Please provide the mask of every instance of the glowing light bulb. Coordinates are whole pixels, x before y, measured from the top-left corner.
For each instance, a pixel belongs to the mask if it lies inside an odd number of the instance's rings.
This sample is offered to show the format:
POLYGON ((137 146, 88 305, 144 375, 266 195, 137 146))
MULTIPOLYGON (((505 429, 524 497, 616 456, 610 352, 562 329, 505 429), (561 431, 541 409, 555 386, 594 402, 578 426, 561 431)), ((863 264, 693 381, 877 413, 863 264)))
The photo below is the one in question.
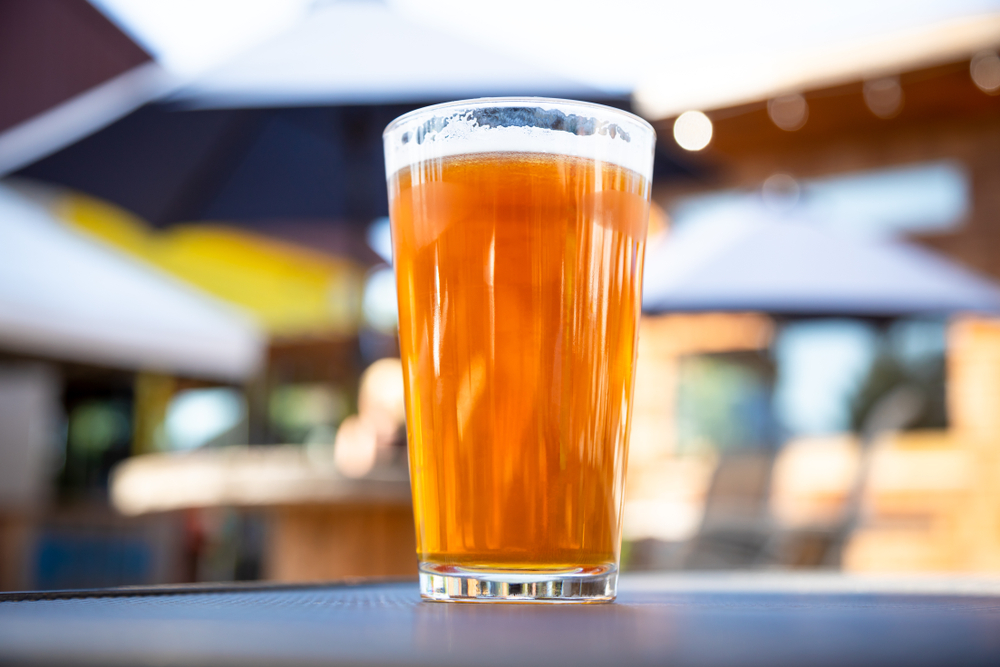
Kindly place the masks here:
POLYGON ((995 94, 1000 93, 1000 56, 990 50, 978 53, 970 62, 970 73, 975 85, 988 94, 995 94))
POLYGON ((899 113, 903 105, 903 92, 898 77, 886 77, 879 79, 865 81, 863 88, 863 96, 866 104, 873 114, 880 118, 886 119, 891 118, 899 113))
POLYGON ((804 97, 799 94, 787 94, 768 101, 768 114, 777 127, 786 131, 795 131, 804 126, 808 117, 808 105, 804 97))
POLYGON ((700 151, 710 143, 713 132, 713 127, 710 119, 703 113, 699 111, 687 111, 678 116, 673 127, 673 134, 676 142, 684 149, 690 151, 700 151))

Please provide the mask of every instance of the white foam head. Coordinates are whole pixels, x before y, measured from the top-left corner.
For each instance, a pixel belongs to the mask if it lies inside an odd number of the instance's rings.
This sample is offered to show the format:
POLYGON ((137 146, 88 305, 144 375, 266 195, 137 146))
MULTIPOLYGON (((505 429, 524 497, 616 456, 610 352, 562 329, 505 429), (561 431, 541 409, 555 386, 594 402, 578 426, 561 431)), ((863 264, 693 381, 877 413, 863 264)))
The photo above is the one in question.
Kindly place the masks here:
POLYGON ((383 132, 387 178, 405 167, 425 161, 456 155, 498 152, 524 152, 566 155, 613 163, 651 179, 656 133, 647 122, 632 114, 603 105, 565 100, 526 97, 522 98, 485 98, 441 104, 413 111, 393 121, 383 132))

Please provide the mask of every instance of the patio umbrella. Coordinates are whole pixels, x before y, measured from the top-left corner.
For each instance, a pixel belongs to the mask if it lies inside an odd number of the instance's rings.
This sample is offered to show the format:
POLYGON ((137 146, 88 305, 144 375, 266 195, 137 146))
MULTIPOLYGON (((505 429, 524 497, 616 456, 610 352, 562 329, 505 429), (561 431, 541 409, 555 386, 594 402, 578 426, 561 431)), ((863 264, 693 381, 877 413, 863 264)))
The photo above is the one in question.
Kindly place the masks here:
POLYGON ((542 95, 624 103, 592 87, 549 73, 532 63, 408 21, 378 2, 338 2, 319 5, 289 32, 188 85, 164 103, 149 105, 70 147, 22 170, 17 175, 66 186, 114 202, 157 226, 200 220, 222 220, 265 225, 289 219, 364 224, 387 213, 381 131, 396 117, 419 106, 450 99, 492 95, 542 95))
POLYGON ((255 372, 262 362, 265 342, 257 327, 242 312, 151 267, 78 234, 52 217, 44 208, 4 185, 0 185, 0 349, 33 355, 136 370, 155 370, 186 376, 241 381, 255 372))
POLYGON ((690 311, 762 311, 777 315, 890 317, 912 315, 937 315, 963 311, 1000 312, 1000 286, 916 245, 892 240, 873 240, 837 233, 826 227, 804 221, 752 219, 706 223, 678 230, 647 258, 643 304, 644 311, 651 313, 690 311))
POLYGON ((211 72, 178 91, 172 98, 194 108, 226 108, 407 103, 502 95, 539 95, 590 99, 610 96, 597 88, 554 73, 514 53, 500 52, 444 31, 409 20, 381 2, 342 1, 319 4, 298 24, 286 33, 211 72))
POLYGON ((4 0, 0 5, 0 175, 24 166, 105 126, 153 99, 163 96, 173 86, 170 77, 148 54, 86 0, 69 0, 42 2, 35 0, 4 0))
POLYGON ((265 224, 292 219, 320 222, 353 221, 367 223, 387 212, 381 133, 387 123, 410 107, 396 106, 181 111, 162 104, 148 105, 106 128, 16 173, 20 177, 61 185, 117 204, 156 226, 201 220, 235 221, 265 224))

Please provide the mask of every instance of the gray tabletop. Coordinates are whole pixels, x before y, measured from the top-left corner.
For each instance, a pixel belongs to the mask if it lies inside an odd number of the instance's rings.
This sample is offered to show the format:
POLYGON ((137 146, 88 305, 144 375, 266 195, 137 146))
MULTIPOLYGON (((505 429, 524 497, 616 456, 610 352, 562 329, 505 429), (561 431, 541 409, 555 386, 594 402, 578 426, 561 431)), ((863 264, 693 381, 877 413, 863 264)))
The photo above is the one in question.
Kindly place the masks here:
POLYGON ((621 665, 767 665, 1000 665, 1000 578, 888 578, 774 574, 756 575, 665 574, 653 576, 622 576, 618 601, 604 606, 421 603, 414 582, 375 582, 292 587, 177 588, 56 594, 9 594, 0 596, 0 664, 147 665, 621 665))

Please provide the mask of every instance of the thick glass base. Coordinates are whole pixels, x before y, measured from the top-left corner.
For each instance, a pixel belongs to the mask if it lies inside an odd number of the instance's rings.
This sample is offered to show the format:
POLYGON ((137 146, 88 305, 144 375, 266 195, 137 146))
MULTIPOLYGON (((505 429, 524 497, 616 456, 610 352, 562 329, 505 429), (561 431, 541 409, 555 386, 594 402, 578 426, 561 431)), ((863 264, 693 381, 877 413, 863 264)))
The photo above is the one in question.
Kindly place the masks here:
POLYGON ((616 595, 617 568, 613 566, 554 570, 484 569, 421 562, 420 567, 420 591, 423 599, 433 601, 531 603, 596 603, 613 601, 616 595))

